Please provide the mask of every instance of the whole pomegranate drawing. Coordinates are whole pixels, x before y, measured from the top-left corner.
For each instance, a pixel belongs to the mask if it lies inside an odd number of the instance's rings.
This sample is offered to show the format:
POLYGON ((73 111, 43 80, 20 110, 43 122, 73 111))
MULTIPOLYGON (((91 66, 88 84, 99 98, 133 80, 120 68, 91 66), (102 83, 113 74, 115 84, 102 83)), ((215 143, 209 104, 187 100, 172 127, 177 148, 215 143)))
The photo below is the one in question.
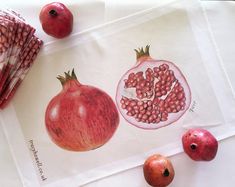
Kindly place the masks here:
POLYGON ((164 60, 156 60, 150 57, 149 50, 150 46, 148 45, 145 49, 141 48, 139 50, 135 50, 137 55, 137 64, 132 68, 126 72, 119 82, 117 89, 116 100, 118 108, 123 117, 131 124, 137 127, 145 129, 155 129, 166 126, 180 119, 190 106, 191 100, 191 92, 188 84, 184 76, 178 67, 171 62, 164 60))
POLYGON ((86 151, 98 148, 106 143, 113 135, 119 124, 119 115, 116 107, 111 97, 103 91, 95 87, 80 84, 73 70, 72 72, 65 73, 65 77, 61 76, 56 77, 60 80, 63 87, 62 91, 52 98, 47 107, 45 115, 45 122, 48 133, 54 143, 64 149, 74 151, 86 151))

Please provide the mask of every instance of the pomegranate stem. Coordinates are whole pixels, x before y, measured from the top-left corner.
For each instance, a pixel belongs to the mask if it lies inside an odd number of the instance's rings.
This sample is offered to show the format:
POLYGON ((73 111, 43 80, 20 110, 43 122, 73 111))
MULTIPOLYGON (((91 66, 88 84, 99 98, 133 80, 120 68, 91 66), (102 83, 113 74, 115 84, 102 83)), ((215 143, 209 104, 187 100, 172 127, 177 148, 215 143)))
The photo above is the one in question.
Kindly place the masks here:
POLYGON ((49 14, 54 17, 57 16, 57 11, 53 9, 49 11, 49 14))
POLYGON ((192 150, 195 150, 197 148, 197 144, 193 143, 190 145, 190 146, 192 150))
POLYGON ((166 168, 163 173, 163 176, 168 177, 170 174, 169 170, 166 168))
POLYGON ((141 57, 146 56, 150 56, 149 51, 150 45, 147 45, 145 48, 145 49, 142 47, 138 49, 134 49, 136 53, 136 56, 137 60, 141 57))
POLYGON ((58 75, 57 78, 60 82, 61 82, 62 86, 69 80, 77 80, 76 74, 75 73, 73 68, 71 74, 70 71, 66 72, 64 72, 65 76, 58 75))

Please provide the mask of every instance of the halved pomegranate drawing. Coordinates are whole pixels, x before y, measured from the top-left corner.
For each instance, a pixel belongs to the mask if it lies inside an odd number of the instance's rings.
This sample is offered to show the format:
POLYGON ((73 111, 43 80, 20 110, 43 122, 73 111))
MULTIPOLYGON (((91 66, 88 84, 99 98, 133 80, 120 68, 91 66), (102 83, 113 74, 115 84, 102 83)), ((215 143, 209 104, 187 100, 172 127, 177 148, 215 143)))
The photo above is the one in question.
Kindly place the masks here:
POLYGON ((117 89, 116 99, 117 105, 121 114, 128 122, 137 127, 145 129, 156 129, 170 124, 180 119, 190 106, 191 100, 191 92, 188 84, 184 76, 178 67, 171 62, 164 60, 155 60, 150 57, 149 50, 150 46, 148 45, 145 49, 141 48, 139 50, 135 50, 137 55, 137 65, 126 72, 119 82, 117 89))

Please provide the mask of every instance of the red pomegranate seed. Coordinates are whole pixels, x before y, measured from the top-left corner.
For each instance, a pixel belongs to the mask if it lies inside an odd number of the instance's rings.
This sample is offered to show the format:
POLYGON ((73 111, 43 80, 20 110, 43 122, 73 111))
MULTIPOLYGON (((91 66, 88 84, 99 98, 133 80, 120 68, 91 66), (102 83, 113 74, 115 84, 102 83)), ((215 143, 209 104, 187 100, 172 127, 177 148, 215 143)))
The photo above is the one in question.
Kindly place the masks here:
POLYGON ((146 114, 146 115, 150 116, 151 115, 151 111, 148 111, 147 109, 146 114))
POLYGON ((146 120, 148 117, 147 113, 146 115, 145 113, 142 117, 143 120, 146 120))
POLYGON ((179 105, 177 105, 176 108, 177 111, 180 111, 181 110, 181 106, 179 105))
POLYGON ((134 73, 130 73, 128 77, 128 79, 134 78, 135 76, 135 74, 134 73))
POLYGON ((126 109, 126 105, 124 104, 122 104, 122 108, 125 109, 126 109))

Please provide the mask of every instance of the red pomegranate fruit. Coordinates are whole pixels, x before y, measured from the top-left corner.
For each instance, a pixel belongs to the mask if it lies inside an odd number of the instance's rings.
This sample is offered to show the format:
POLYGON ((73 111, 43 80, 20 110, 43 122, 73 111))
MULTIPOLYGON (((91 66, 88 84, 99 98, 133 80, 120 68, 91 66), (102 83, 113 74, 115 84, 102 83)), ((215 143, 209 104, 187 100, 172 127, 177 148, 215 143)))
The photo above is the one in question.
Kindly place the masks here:
POLYGON ((73 16, 69 9, 63 4, 58 2, 55 2, 48 4, 43 7, 40 13, 39 18, 43 29, 47 34, 56 38, 63 38, 67 36, 72 32, 73 26, 73 16))
POLYGON ((116 107, 111 97, 103 91, 97 88, 79 83, 73 69, 72 73, 65 73, 65 77, 59 75, 58 77, 63 87, 62 91, 59 94, 52 98, 47 107, 45 115, 45 122, 48 133, 54 143, 62 148, 73 151, 86 151, 98 148, 106 143, 113 135, 119 124, 119 115, 116 107))
POLYGON ((156 187, 165 187, 167 186, 173 181, 175 173, 174 170, 173 166, 170 160, 167 158, 159 154, 155 154, 149 157, 148 157, 144 164, 143 169, 145 179, 149 185, 156 187))
POLYGON ((218 142, 214 136, 208 131, 204 129, 198 128, 194 128, 196 129, 190 129, 182 136, 182 140, 183 148, 186 154, 192 159, 196 161, 210 161, 214 159, 217 153, 218 147, 218 142))
POLYGON ((119 82, 117 89, 116 102, 119 110, 123 117, 130 123, 137 127, 145 129, 156 129, 170 124, 178 120, 186 111, 189 107, 191 102, 191 92, 188 84, 184 76, 177 66, 171 62, 164 60, 155 60, 150 57, 149 50, 150 45, 145 47, 147 48, 143 49, 135 50, 137 55, 137 64, 132 68, 126 72, 119 82))

